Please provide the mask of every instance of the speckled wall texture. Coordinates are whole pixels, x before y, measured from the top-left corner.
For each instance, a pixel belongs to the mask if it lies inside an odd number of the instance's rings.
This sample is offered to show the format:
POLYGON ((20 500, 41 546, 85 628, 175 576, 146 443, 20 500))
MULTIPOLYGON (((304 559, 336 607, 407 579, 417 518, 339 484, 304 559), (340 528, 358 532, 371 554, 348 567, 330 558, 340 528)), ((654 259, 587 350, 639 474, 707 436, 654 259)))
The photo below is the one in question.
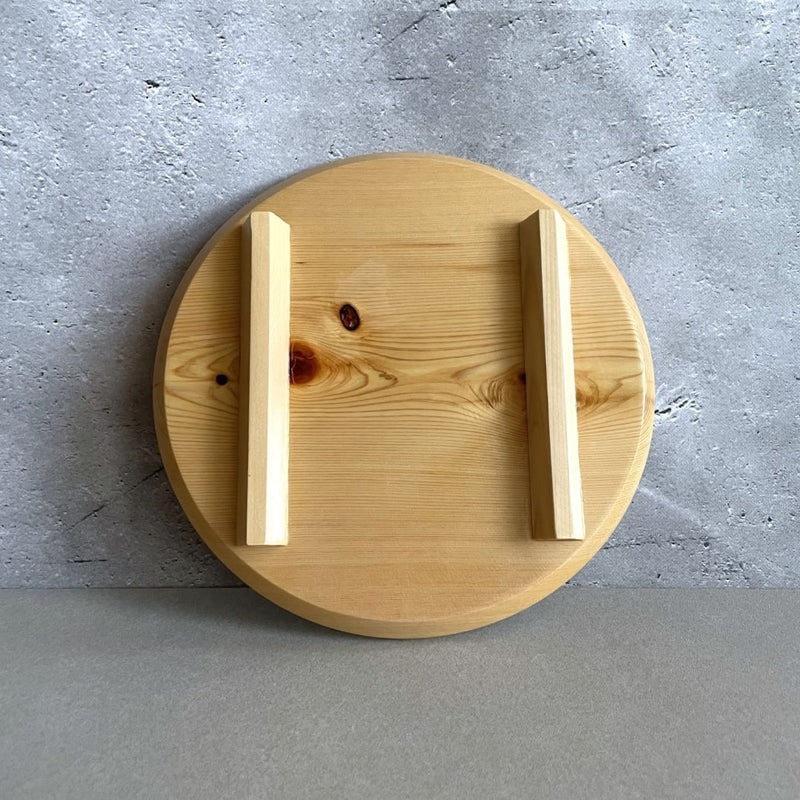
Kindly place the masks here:
POLYGON ((800 27, 796 3, 604 3, 600 12, 586 3, 416 2, 264 3, 4 0, 0 7, 0 257, 2 268, 0 427, 0 586, 227 585, 238 583, 205 548, 182 515, 161 467, 150 410, 150 379, 157 336, 171 293, 197 250, 234 210, 275 181, 305 167, 363 152, 408 149, 442 152, 482 161, 533 183, 560 201, 591 229, 615 259, 635 294, 651 337, 658 387, 654 443, 641 487, 617 532, 572 583, 623 586, 689 585, 800 586, 800 542, 797 517, 800 360, 798 356, 800 96, 797 61, 800 27))

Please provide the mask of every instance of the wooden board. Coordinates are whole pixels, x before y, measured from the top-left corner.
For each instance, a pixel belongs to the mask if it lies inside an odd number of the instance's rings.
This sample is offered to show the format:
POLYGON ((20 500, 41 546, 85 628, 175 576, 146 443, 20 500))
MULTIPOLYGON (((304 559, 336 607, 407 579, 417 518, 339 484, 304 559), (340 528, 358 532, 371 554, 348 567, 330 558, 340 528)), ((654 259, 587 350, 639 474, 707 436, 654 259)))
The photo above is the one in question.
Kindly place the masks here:
POLYGON ((608 255, 573 217, 533 187, 489 167, 442 156, 391 154, 343 161, 299 175, 266 192, 224 225, 193 262, 168 311, 158 350, 154 386, 156 426, 167 474, 189 518, 212 550, 243 580, 276 603, 312 621, 354 633, 390 637, 417 637, 453 633, 497 621, 541 599, 578 571, 606 540, 627 508, 643 470, 653 428, 653 371, 645 330, 629 290, 608 255), (289 545, 275 548, 236 544, 240 257, 242 221, 254 210, 272 211, 288 223, 292 231, 289 545), (542 377, 524 374, 520 281, 519 224, 540 208, 558 208, 567 223, 580 455, 586 538, 582 541, 531 540, 525 385, 542 377))

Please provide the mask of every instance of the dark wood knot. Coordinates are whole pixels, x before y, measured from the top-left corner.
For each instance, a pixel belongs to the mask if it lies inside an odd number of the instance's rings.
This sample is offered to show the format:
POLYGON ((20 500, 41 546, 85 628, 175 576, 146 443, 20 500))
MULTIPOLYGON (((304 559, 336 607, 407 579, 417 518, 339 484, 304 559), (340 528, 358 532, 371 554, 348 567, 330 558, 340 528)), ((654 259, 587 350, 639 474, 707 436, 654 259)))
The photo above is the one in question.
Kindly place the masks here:
POLYGON ((360 326, 360 317, 355 307, 348 303, 341 306, 339 313, 339 317, 342 324, 348 331, 354 331, 360 326))
POLYGON ((306 343, 293 341, 290 345, 290 384, 304 384, 310 382, 317 374, 319 370, 319 361, 313 349, 306 343))

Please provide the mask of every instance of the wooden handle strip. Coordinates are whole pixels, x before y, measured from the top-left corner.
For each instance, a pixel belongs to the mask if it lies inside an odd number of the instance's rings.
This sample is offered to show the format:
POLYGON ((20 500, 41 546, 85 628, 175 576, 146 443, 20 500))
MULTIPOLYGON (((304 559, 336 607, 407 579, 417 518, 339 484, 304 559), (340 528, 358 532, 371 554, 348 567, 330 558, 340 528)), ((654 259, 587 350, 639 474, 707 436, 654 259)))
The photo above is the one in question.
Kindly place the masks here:
POLYGON ((524 355, 525 360, 532 523, 533 536, 538 539, 581 540, 585 535, 579 455, 570 294, 569 260, 565 224, 557 211, 542 208, 520 224, 520 243, 524 355))
POLYGON ((288 541, 289 370, 290 334, 290 226, 272 212, 253 212, 242 228, 240 373, 239 378, 239 431, 238 540, 241 545, 285 545, 288 541))

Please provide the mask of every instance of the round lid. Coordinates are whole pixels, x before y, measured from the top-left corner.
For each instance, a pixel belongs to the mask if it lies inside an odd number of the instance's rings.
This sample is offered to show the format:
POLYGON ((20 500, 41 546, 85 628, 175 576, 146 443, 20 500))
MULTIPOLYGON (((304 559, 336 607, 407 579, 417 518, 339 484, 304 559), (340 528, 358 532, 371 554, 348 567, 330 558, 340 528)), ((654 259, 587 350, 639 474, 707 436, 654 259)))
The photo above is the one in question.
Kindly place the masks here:
POLYGON ((279 605, 312 621, 353 633, 389 637, 421 637, 459 632, 495 621, 530 606, 574 575, 604 543, 628 506, 643 470, 652 432, 653 370, 645 330, 631 293, 609 256, 579 222, 544 193, 502 172, 465 160, 421 154, 385 154, 346 160, 300 174, 265 192, 226 223, 196 257, 175 295, 161 333, 154 380, 156 428, 167 473, 186 514, 213 552, 242 580, 279 605), (289 542, 285 547, 237 544, 237 507, 241 228, 255 210, 274 212, 290 226, 292 384, 290 389, 289 486, 289 542), (557 209, 566 222, 585 538, 580 542, 532 539, 526 391, 543 376, 525 373, 521 308, 519 224, 539 209, 557 209))

